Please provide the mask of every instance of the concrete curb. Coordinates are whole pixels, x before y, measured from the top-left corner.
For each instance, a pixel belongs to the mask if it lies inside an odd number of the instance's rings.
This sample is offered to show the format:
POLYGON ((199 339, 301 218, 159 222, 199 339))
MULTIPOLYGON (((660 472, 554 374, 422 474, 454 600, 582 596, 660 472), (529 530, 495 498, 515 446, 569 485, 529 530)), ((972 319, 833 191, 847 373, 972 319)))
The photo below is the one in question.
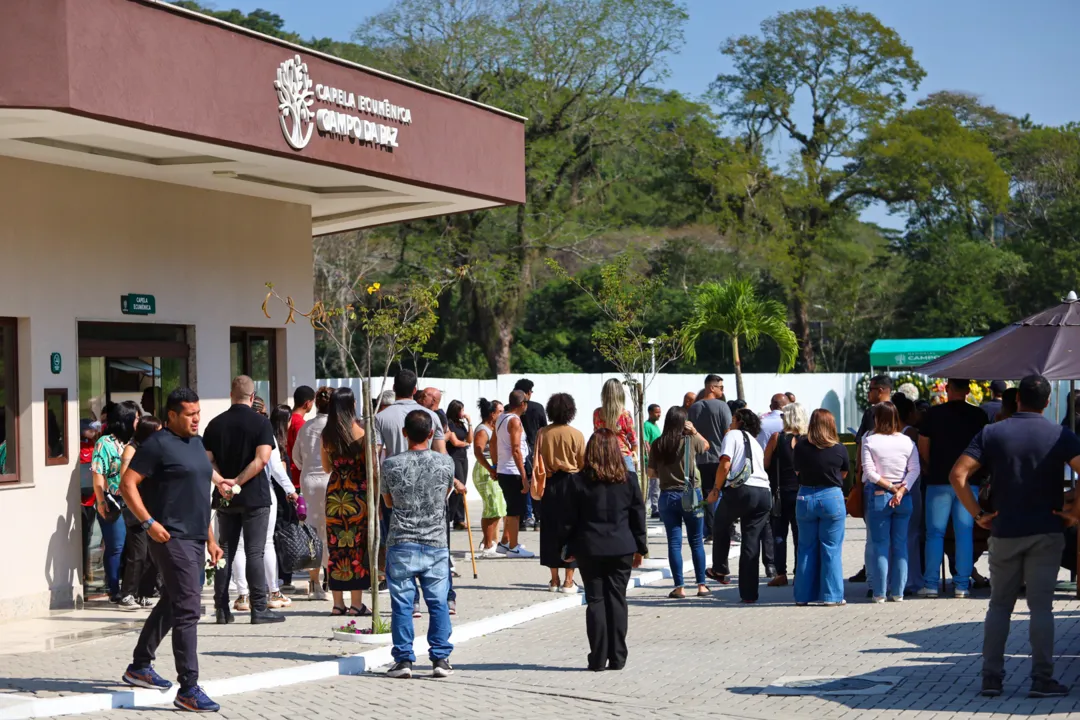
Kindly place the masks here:
MULTIPOLYGON (((357 675, 392 663, 391 647, 384 646, 338 659, 287 667, 265 672, 207 681, 200 683, 208 695, 214 698, 345 675, 357 675)), ((175 685, 173 690, 163 693, 151 690, 138 689, 105 693, 91 693, 49 698, 28 698, 24 702, 0 708, 0 720, 17 720, 104 711, 112 709, 171 705, 176 692, 175 685)), ((544 602, 479 620, 454 628, 452 638, 455 645, 583 605, 585 595, 579 594, 544 602)), ((670 569, 666 567, 644 572, 632 578, 627 589, 632 590, 672 577, 670 569)), ((417 637, 415 652, 418 657, 426 657, 426 640, 417 637)), ((6 704, 22 696, 5 697, 6 704)))

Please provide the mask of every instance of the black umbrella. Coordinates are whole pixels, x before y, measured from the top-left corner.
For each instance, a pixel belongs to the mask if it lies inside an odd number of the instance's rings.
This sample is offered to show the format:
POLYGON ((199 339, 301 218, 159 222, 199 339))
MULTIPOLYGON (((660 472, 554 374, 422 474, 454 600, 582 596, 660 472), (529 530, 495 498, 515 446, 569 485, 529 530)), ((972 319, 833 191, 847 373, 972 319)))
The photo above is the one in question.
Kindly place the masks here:
POLYGON ((1070 292, 1067 298, 1060 304, 1012 324, 921 367, 915 370, 931 377, 973 378, 983 380, 1016 380, 1032 374, 1039 374, 1051 381, 1080 379, 1080 305, 1074 292, 1070 292))
MULTIPOLYGON (((1070 384, 1068 411, 1072 430, 1076 432, 1075 380, 1080 377, 1080 305, 1076 292, 1070 292, 1062 303, 1004 328, 921 367, 916 371, 934 377, 976 378, 981 380, 1018 379, 1038 373, 1051 381, 1069 380, 1070 384)), ((1080 547, 1077 548, 1077 561, 1080 568, 1080 547)), ((1080 582, 1075 590, 1080 599, 1080 582)))

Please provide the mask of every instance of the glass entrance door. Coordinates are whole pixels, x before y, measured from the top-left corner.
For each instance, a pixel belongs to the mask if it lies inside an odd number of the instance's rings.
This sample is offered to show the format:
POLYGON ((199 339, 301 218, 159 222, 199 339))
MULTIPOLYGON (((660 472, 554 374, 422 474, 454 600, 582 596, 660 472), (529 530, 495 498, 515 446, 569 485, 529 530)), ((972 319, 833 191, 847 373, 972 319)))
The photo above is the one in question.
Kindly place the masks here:
POLYGON ((163 418, 163 401, 173 389, 188 384, 189 353, 184 327, 138 324, 79 323, 79 382, 78 393, 80 428, 80 480, 83 503, 84 597, 94 600, 104 589, 101 534, 93 503, 91 462, 94 445, 104 431, 104 412, 109 403, 134 401, 147 413, 163 418))

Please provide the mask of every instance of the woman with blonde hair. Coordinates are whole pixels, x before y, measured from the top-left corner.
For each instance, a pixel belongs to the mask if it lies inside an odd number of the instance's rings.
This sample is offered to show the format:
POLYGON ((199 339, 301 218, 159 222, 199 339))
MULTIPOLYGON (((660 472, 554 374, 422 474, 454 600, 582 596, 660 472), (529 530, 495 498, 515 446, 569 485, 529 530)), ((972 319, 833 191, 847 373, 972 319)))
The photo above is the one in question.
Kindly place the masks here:
POLYGON ((799 536, 796 512, 799 482, 794 465, 794 449, 799 438, 806 435, 809 425, 809 415, 805 407, 797 403, 790 403, 782 409, 783 431, 771 435, 765 450, 765 466, 769 470, 773 501, 771 517, 776 575, 767 585, 771 587, 787 586, 789 582, 787 575, 787 535, 790 526, 795 551, 793 571, 798 572, 797 550, 799 542, 799 536))
POLYGON ((630 481, 637 481, 635 458, 637 447, 633 418, 625 408, 625 390, 622 382, 614 377, 605 382, 602 388, 601 406, 594 411, 593 416, 594 432, 601 429, 608 429, 615 433, 626 470, 631 476, 630 481))
POLYGON ((796 443, 793 459, 799 482, 796 509, 798 532, 797 556, 799 571, 795 576, 794 596, 797 605, 804 606, 812 602, 821 602, 829 606, 845 605, 842 556, 846 511, 843 484, 849 470, 849 458, 846 448, 840 443, 833 414, 828 410, 819 408, 812 413, 806 435, 796 443))

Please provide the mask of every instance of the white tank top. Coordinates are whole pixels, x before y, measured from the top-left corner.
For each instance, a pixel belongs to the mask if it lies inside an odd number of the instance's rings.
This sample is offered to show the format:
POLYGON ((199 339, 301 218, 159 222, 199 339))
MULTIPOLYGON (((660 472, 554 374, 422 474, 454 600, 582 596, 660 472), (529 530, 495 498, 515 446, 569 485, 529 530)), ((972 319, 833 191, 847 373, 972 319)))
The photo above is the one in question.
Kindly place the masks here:
MULTIPOLYGON (((511 413, 506 413, 498 419, 496 426, 496 435, 498 462, 496 472, 500 474, 516 475, 520 474, 512 453, 509 425, 511 418, 519 417, 511 413)), ((529 449, 523 426, 522 428, 520 446, 523 462, 529 458, 529 449)))

